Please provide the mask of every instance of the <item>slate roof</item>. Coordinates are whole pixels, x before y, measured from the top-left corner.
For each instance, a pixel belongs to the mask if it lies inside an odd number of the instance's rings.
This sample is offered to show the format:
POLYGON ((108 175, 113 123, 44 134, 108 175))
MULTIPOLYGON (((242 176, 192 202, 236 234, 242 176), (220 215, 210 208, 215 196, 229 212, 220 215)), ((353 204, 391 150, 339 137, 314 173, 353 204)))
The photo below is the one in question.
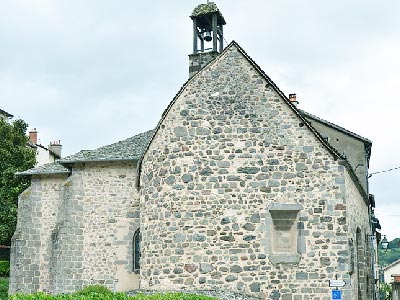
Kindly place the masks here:
POLYGON ((74 163, 91 162, 116 161, 127 161, 138 160, 141 156, 154 131, 150 130, 122 141, 98 148, 94 150, 83 150, 73 155, 61 159, 54 163, 47 164, 22 172, 15 173, 18 176, 44 175, 53 174, 69 174, 70 170, 66 166, 74 163))
POLYGON ((68 174, 71 172, 67 168, 58 163, 47 163, 49 164, 42 165, 35 168, 33 168, 23 172, 17 172, 16 175, 19 176, 43 175, 56 174, 68 174))
POLYGON ((302 110, 298 109, 304 116, 315 120, 320 122, 341 132, 360 140, 365 143, 368 144, 372 144, 372 141, 359 135, 344 128, 335 124, 320 118, 316 116, 302 110))
POLYGON ((1 109, 0 110, 0 115, 3 115, 7 117, 8 118, 12 118, 13 116, 13 115, 1 109))
POLYGON ((82 162, 89 162, 112 161, 121 161, 138 160, 141 156, 149 141, 153 133, 153 130, 149 130, 149 131, 139 134, 125 140, 109 145, 98 148, 94 150, 83 150, 73 155, 64 158, 57 161, 61 164, 70 164, 82 162))

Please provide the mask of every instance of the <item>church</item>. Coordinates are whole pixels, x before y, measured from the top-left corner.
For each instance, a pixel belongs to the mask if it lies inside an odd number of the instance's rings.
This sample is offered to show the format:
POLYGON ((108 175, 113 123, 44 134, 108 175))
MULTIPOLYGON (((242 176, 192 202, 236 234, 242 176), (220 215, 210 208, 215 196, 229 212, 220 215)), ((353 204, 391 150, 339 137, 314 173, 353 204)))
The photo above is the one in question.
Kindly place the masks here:
POLYGON ((341 127, 299 109, 294 93, 287 97, 235 40, 224 48, 223 37, 224 17, 215 4, 211 2, 197 6, 191 16, 193 23, 193 53, 189 55, 189 79, 168 105, 155 128, 122 141, 93 150, 86 150, 18 174, 30 177, 32 185, 20 195, 17 228, 12 240, 10 294, 43 291, 55 294, 73 292, 91 284, 101 284, 115 291, 142 290, 215 290, 230 291, 263 299, 331 299, 332 283, 344 283, 340 288, 343 299, 374 299, 375 288, 373 232, 370 221, 375 203, 368 191, 367 175, 372 143, 367 139, 341 127))

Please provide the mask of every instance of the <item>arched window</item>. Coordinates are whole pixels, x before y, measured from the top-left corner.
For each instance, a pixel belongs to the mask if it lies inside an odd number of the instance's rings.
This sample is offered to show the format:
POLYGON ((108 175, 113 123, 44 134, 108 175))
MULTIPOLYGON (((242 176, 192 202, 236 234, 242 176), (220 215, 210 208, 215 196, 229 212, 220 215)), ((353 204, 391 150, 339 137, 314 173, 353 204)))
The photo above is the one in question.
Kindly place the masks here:
POLYGON ((133 271, 137 271, 140 270, 140 250, 141 236, 139 228, 134 234, 133 239, 133 271))

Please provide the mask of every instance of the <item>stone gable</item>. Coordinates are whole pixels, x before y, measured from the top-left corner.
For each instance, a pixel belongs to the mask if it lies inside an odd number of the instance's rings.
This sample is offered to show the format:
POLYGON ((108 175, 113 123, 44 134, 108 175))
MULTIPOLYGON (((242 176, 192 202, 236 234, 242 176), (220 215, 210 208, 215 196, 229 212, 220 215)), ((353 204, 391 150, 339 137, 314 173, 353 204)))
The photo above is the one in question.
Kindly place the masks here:
POLYGON ((329 299, 330 290, 326 281, 335 277, 348 280, 348 261, 342 259, 341 251, 348 252, 346 211, 334 208, 345 206, 346 192, 344 185, 347 171, 288 104, 243 55, 234 44, 225 50, 218 58, 190 80, 163 117, 142 161, 140 185, 142 242, 141 288, 211 289, 219 288, 246 293, 266 298, 277 292, 285 299, 329 299), (295 226, 289 233, 274 223, 275 210, 292 216, 295 226), (282 240, 293 244, 288 252, 280 252, 283 248, 273 246, 282 240))

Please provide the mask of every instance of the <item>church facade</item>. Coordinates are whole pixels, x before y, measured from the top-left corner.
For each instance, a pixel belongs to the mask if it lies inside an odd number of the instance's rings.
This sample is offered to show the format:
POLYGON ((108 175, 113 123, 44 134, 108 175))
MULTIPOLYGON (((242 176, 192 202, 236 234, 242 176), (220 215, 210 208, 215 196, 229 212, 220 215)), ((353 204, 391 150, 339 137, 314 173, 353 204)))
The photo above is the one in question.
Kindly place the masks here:
POLYGON ((298 109, 293 94, 289 99, 235 41, 224 49, 222 44, 224 19, 214 3, 200 5, 192 14, 194 26, 194 52, 190 57, 190 78, 168 106, 155 129, 114 144, 89 151, 83 151, 55 162, 18 174, 31 177, 32 186, 20 195, 17 230, 12 240, 10 293, 30 293, 42 290, 52 293, 72 292, 91 284, 102 284, 115 291, 138 289, 161 290, 227 290, 265 299, 331 299, 330 280, 340 280, 346 284, 341 288, 344 299, 373 299, 375 292, 370 217, 374 205, 368 193, 367 173, 371 147, 370 141, 345 129, 298 109), (212 52, 204 51, 204 42, 213 43, 212 52))

